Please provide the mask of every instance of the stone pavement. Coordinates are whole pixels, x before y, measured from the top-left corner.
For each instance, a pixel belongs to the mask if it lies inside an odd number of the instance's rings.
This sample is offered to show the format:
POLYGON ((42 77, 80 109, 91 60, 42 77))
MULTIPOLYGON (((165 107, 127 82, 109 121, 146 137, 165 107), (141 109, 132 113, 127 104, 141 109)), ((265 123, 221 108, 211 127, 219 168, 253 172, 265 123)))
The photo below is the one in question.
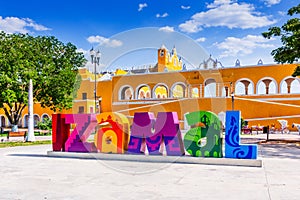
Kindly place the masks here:
MULTIPOLYGON (((19 147, 0 149, 0 199, 73 199, 156 199, 225 199, 288 199, 300 199, 300 147, 294 143, 284 144, 267 144, 259 145, 259 157, 263 162, 263 168, 251 167, 215 166, 216 165, 150 163, 117 161, 104 161, 93 159, 71 159, 46 157, 47 151, 51 150, 51 145, 19 147)), ((249 142, 261 139, 266 135, 259 134, 258 136, 243 136, 242 142, 249 142)), ((281 136, 296 139, 300 137, 295 134, 291 136, 281 136)))

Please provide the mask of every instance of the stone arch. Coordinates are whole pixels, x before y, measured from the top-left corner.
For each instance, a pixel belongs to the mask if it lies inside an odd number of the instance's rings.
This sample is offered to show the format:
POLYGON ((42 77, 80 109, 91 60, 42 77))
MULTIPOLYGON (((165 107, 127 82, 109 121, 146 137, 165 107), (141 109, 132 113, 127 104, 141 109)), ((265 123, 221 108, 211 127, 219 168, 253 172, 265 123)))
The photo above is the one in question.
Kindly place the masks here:
POLYGON ((209 78, 205 80, 204 83, 204 97, 216 97, 217 91, 217 87, 216 80, 212 78, 209 78))
POLYGON ((0 115, 0 127, 7 127, 8 123, 7 125, 7 121, 8 121, 4 115, 0 115))
POLYGON ((228 88, 229 87, 225 86, 221 88, 221 97, 228 97, 228 88))
POLYGON ((292 94, 299 94, 300 92, 300 79, 298 78, 296 78, 291 84, 291 91, 290 89, 291 93, 292 94))
POLYGON ((136 91, 136 99, 144 99, 148 98, 147 99, 151 98, 151 92, 150 92, 151 90, 149 85, 145 84, 140 84, 142 85, 137 86, 136 91))
POLYGON ((40 116, 38 114, 34 114, 34 127, 36 127, 38 123, 39 121, 40 123, 40 116))
POLYGON ((127 85, 125 85, 120 88, 118 96, 119 96, 119 100, 129 100, 134 99, 134 91, 132 87, 133 86, 127 85))
POLYGON ((159 83, 155 85, 152 91, 152 94, 153 98, 168 98, 169 96, 169 90, 167 85, 163 83, 159 83))
POLYGON ((254 93, 254 84, 252 80, 247 78, 242 78, 240 79, 235 82, 235 94, 240 95, 253 95, 254 93))
POLYGON ((193 87, 192 90, 192 98, 199 98, 200 96, 200 91, 198 87, 193 87))
POLYGON ((23 127, 27 128, 28 126, 28 114, 25 114, 23 117, 23 127))
POLYGON ((281 81, 280 86, 280 93, 283 94, 295 94, 300 93, 300 79, 297 77, 287 76, 289 77, 286 77, 281 81))
POLYGON ((41 117, 41 120, 43 123, 46 118, 49 119, 50 119, 50 117, 47 113, 43 113, 41 117))
POLYGON ((182 98, 186 97, 186 88, 187 88, 185 84, 186 83, 181 82, 177 82, 173 84, 170 91, 170 97, 173 98, 182 98))
POLYGON ((261 79, 257 82, 256 89, 256 94, 277 94, 278 92, 278 84, 276 80, 274 78, 270 77, 265 77, 261 79))

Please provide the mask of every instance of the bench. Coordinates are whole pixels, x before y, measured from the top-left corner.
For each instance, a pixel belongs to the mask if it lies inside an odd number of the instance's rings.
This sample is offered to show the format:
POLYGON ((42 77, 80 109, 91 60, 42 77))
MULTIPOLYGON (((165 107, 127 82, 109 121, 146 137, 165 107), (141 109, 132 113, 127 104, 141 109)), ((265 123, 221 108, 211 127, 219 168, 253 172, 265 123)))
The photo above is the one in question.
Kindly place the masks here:
POLYGON ((7 136, 8 141, 9 139, 9 137, 24 137, 25 140, 26 135, 26 131, 22 131, 14 132, 10 131, 7 136))

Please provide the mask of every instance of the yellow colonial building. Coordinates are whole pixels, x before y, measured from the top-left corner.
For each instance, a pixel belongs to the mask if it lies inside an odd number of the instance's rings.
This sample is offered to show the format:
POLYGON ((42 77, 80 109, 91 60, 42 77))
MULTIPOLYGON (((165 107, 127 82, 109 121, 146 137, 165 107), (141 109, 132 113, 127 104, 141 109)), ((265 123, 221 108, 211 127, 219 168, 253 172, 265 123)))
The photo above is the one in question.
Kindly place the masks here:
MULTIPOLYGON (((240 110, 242 114, 243 119, 248 121, 250 126, 255 125, 269 125, 274 124, 278 127, 280 126, 277 120, 282 119, 288 120, 288 124, 296 123, 300 123, 300 78, 291 76, 297 65, 295 64, 286 64, 282 65, 278 64, 264 65, 261 60, 256 65, 250 66, 241 66, 239 61, 232 67, 222 67, 217 60, 214 60, 210 57, 205 61, 196 69, 188 70, 184 65, 178 56, 175 46, 170 52, 164 45, 157 50, 157 63, 154 67, 150 67, 146 69, 136 69, 129 70, 119 69, 112 73, 102 73, 96 76, 96 109, 94 92, 95 84, 95 76, 86 69, 79 70, 82 80, 81 85, 78 91, 72 110, 65 111, 71 113, 118 112, 124 114, 131 120, 135 112, 163 112, 170 111, 177 112, 182 128, 184 125, 184 115, 188 112, 200 110, 207 110, 215 113, 222 117, 227 110, 240 110)), ((52 113, 49 109, 45 109, 36 104, 34 108, 35 116, 35 121, 41 120, 45 117, 50 117, 52 113)), ((0 109, 1 126, 9 126, 8 121, 0 109)), ((28 112, 25 109, 20 125, 26 128, 27 122, 26 114, 28 112)))
POLYGON ((177 57, 175 47, 170 54, 166 47, 162 46, 157 53, 157 65, 151 68, 143 70, 131 70, 121 75, 113 75, 110 80, 101 81, 98 83, 97 96, 102 96, 100 105, 103 112, 119 112, 126 115, 129 119, 132 118, 135 112, 149 111, 154 113, 166 111, 172 111, 177 112, 183 126, 184 117, 185 113, 200 110, 209 110, 221 116, 228 110, 241 110, 242 117, 249 122, 249 126, 256 125, 269 125, 274 124, 279 127, 278 119, 286 119, 290 125, 293 123, 300 123, 300 78, 290 76, 294 71, 297 65, 295 64, 286 64, 282 65, 276 64, 264 65, 260 59, 257 64, 252 66, 240 66, 238 59, 234 67, 225 67, 219 66, 219 62, 210 58, 200 65, 198 69, 187 70, 182 65, 182 61, 177 57))

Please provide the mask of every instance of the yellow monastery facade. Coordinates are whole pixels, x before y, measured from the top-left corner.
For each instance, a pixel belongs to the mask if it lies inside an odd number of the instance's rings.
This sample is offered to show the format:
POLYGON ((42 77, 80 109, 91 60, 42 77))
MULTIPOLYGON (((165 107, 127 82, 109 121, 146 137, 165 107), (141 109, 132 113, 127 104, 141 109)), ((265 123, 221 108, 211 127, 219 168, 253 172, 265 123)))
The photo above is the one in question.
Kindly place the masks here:
MULTIPOLYGON (((97 96, 102 96, 100 105, 103 112, 118 112, 124 114, 131 120, 135 112, 160 112, 173 111, 178 113, 179 118, 183 127, 184 115, 188 112, 200 110, 206 110, 211 111, 222 117, 227 110, 240 110, 242 114, 243 119, 249 122, 249 126, 260 125, 269 126, 274 123, 276 127, 281 127, 277 120, 284 119, 288 120, 290 130, 293 123, 300 123, 300 78, 291 76, 297 65, 295 64, 281 64, 263 65, 261 59, 255 66, 241 66, 238 60, 235 67, 217 67, 218 62, 210 58, 204 63, 202 68, 190 70, 186 70, 182 67, 182 63, 176 54, 177 60, 172 62, 171 55, 163 45, 158 51, 158 63, 153 69, 149 69, 144 72, 133 73, 133 71, 119 75, 115 75, 109 80, 98 82, 97 96), (180 65, 173 66, 172 63, 179 63, 180 65)), ((176 53, 173 48, 174 56, 176 53)))
MULTIPOLYGON (((277 120, 282 119, 288 120, 289 128, 292 131, 291 123, 300 123, 300 78, 291 76, 297 65, 295 64, 287 64, 281 65, 277 64, 265 65, 260 61, 256 65, 250 66, 240 66, 238 60, 235 67, 218 67, 218 62, 210 58, 202 64, 198 69, 188 70, 184 67, 181 59, 177 55, 175 46, 170 52, 164 45, 157 50, 157 64, 153 67, 143 70, 132 70, 128 71, 119 69, 113 74, 100 74, 96 76, 96 109, 94 96, 95 80, 94 75, 86 69, 79 70, 82 80, 81 85, 77 93, 77 97, 74 101, 74 105, 72 109, 65 112, 72 113, 119 112, 132 119, 135 112, 177 112, 182 128, 184 125, 184 115, 189 112, 200 110, 204 110, 211 111, 222 117, 227 110, 240 110, 244 120, 248 121, 250 126, 255 125, 263 125, 265 126, 273 124, 278 127, 280 126, 277 120)), ((34 108, 35 115, 35 119, 40 121, 46 116, 51 117, 52 112, 46 108, 41 108, 37 103, 34 108)), ((1 127, 9 125, 2 111, 0 109, 1 127)), ((26 115, 27 111, 25 109, 20 126, 26 127, 26 115)))

